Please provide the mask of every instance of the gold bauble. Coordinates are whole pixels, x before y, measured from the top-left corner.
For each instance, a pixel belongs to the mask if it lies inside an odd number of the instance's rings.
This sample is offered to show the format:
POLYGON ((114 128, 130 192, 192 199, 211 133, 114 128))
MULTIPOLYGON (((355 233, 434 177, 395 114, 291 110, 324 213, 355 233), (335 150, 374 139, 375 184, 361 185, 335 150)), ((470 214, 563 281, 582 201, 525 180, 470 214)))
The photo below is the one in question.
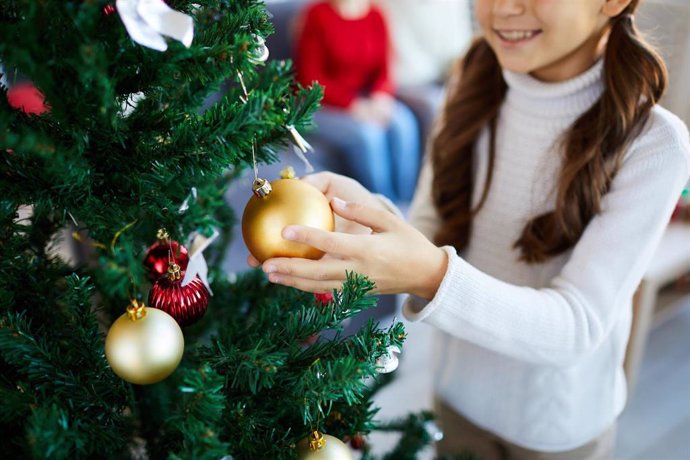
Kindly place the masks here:
POLYGON ((171 374, 178 366, 182 358, 184 347, 184 339, 181 329, 173 317, 161 310, 153 308, 147 308, 142 304, 137 304, 135 300, 132 306, 128 307, 128 312, 122 315, 113 323, 108 332, 105 343, 105 355, 113 371, 121 378, 131 383, 142 385, 157 383, 171 374))
POLYGON ((333 212, 325 195, 315 187, 298 179, 279 179, 271 183, 271 191, 265 197, 252 196, 245 207, 242 219, 242 232, 245 243, 252 255, 261 262, 274 257, 292 257, 318 259, 323 256, 323 252, 305 244, 284 240, 281 234, 284 228, 289 225, 302 225, 333 232, 335 222, 333 212))
POLYGON ((298 460, 355 460, 349 447, 337 438, 326 434, 325 435, 318 432, 314 432, 308 437, 300 441, 297 445, 297 456, 298 460))

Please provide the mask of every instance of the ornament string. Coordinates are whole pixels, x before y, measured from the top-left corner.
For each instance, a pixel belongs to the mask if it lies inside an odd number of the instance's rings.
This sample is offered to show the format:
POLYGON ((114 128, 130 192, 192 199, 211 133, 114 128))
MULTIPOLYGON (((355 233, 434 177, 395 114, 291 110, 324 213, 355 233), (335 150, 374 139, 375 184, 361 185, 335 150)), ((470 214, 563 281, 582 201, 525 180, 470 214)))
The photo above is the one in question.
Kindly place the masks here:
MULTIPOLYGON (((238 70, 237 76, 240 83, 243 95, 239 98, 245 105, 248 101, 249 97, 249 93, 245 84, 242 73, 238 70)), ((252 164, 254 172, 254 180, 256 181, 259 179, 258 174, 258 167, 256 159, 256 138, 254 137, 252 141, 251 152, 252 150, 252 164)))
POLYGON ((240 98, 241 101, 246 104, 248 102, 249 94, 246 86, 244 81, 242 73, 239 70, 237 73, 238 79, 240 83, 243 94, 240 98))
MULTIPOLYGON (((316 421, 315 427, 314 429, 313 419, 314 418, 310 417, 310 426, 311 436, 317 437, 317 433, 320 436, 319 430, 321 425, 321 418, 323 409, 322 406, 322 401, 317 402, 316 421)), ((309 365, 309 369, 311 369, 320 363, 321 359, 322 358, 318 357, 309 365)), ((314 446, 310 441, 310 446, 313 450, 317 450, 324 445, 314 446)), ((316 368, 316 373, 317 379, 321 378, 322 374, 320 370, 316 368)))
MULTIPOLYGON (((255 184, 259 179, 258 174, 258 165, 256 159, 256 137, 254 137, 252 141, 251 151, 252 153, 252 163, 254 174, 254 180, 255 184)), ((249 93, 246 86, 242 73, 238 70, 237 75, 242 91, 243 95, 239 98, 245 105, 248 101, 249 97, 249 93)))
POLYGON ((254 175, 254 183, 257 183, 259 181, 258 170, 258 166, 256 158, 256 138, 255 136, 252 140, 251 150, 252 154, 252 163, 254 175))
POLYGON ((70 211, 67 211, 68 216, 69 216, 73 223, 76 229, 80 228, 78 223, 74 217, 71 213, 70 211))

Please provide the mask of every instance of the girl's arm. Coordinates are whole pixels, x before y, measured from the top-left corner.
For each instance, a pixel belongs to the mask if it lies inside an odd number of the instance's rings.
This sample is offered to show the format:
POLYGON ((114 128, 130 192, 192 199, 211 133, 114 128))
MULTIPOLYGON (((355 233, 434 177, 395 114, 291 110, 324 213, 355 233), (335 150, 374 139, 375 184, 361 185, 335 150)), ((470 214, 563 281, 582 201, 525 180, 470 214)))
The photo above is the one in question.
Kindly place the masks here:
POLYGON ((627 158, 602 201, 602 212, 591 220, 564 267, 547 288, 537 289, 510 284, 483 273, 456 255, 452 248, 445 248, 449 256, 448 270, 432 302, 411 298, 405 306, 406 316, 413 320, 423 320, 453 335, 481 346, 526 361, 567 367, 598 347, 609 333, 621 313, 619 307, 628 305, 662 236, 681 191, 688 179, 690 147, 685 127, 674 126, 665 120, 636 145, 627 158))
POLYGON ((562 270, 546 288, 538 289, 510 284, 483 273, 456 255, 453 248, 437 248, 419 232, 390 213, 356 204, 332 203, 337 214, 373 229, 372 235, 357 235, 326 232, 306 227, 290 226, 283 231, 284 238, 309 244, 337 257, 310 262, 302 259, 271 259, 262 264, 271 281, 314 292, 322 292, 341 287, 347 269, 368 276, 382 293, 405 292, 413 293, 419 298, 406 305, 406 315, 414 320, 423 320, 455 336, 492 350, 524 361, 568 367, 598 347, 609 333, 621 313, 620 307, 628 305, 662 235, 681 191, 690 174, 690 142, 686 129, 679 120, 655 111, 651 117, 663 118, 635 144, 602 200, 602 212, 591 220, 562 270))

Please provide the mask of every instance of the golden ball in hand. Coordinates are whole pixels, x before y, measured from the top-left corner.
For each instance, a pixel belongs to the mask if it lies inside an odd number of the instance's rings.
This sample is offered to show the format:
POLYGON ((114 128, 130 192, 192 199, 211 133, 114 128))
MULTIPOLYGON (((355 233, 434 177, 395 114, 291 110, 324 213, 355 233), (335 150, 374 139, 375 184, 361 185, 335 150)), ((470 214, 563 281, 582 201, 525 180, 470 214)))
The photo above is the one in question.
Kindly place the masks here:
POLYGON ((271 183, 272 191, 263 197, 252 196, 245 207, 242 219, 242 232, 245 243, 253 256, 261 262, 274 257, 292 257, 318 259, 323 256, 323 252, 306 244, 283 240, 282 230, 289 225, 303 225, 329 231, 334 231, 335 219, 327 197, 315 187, 298 179, 279 179, 271 183))
POLYGON ((136 315, 129 309, 114 322, 108 332, 105 343, 105 355, 113 371, 121 378, 131 383, 142 385, 157 383, 170 375, 177 367, 181 361, 184 349, 184 339, 181 329, 173 317, 161 310, 153 308, 147 308, 142 305, 137 311, 136 315))

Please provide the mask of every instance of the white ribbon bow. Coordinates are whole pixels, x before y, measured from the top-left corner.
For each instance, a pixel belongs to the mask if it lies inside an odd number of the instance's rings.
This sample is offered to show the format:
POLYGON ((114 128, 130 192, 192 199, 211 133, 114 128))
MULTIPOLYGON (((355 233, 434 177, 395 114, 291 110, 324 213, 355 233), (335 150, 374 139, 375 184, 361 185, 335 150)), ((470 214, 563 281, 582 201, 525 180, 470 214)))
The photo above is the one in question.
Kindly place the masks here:
POLYGON ((144 46, 160 51, 167 51, 167 43, 163 36, 170 37, 183 43, 186 47, 190 47, 193 39, 193 20, 191 16, 174 10, 167 6, 163 0, 116 0, 116 7, 120 17, 131 38, 136 42, 144 46))
POLYGON ((185 199, 179 208, 178 211, 179 214, 184 214, 189 208, 189 203, 191 198, 194 202, 196 202, 198 193, 196 187, 192 187, 190 193, 185 199))
POLYGON ((306 152, 314 151, 313 147, 310 144, 299 132, 293 125, 287 125, 286 128, 291 136, 291 139, 293 143, 293 151, 303 163, 307 172, 310 173, 314 171, 313 167, 305 155, 306 152))
POLYGON ((219 231, 215 228, 213 233, 209 238, 197 232, 193 232, 190 236, 187 247, 191 248, 189 253, 190 255, 186 271, 181 285, 186 286, 198 275, 208 290, 211 295, 213 295, 208 279, 208 266, 202 252, 219 237, 219 231))

